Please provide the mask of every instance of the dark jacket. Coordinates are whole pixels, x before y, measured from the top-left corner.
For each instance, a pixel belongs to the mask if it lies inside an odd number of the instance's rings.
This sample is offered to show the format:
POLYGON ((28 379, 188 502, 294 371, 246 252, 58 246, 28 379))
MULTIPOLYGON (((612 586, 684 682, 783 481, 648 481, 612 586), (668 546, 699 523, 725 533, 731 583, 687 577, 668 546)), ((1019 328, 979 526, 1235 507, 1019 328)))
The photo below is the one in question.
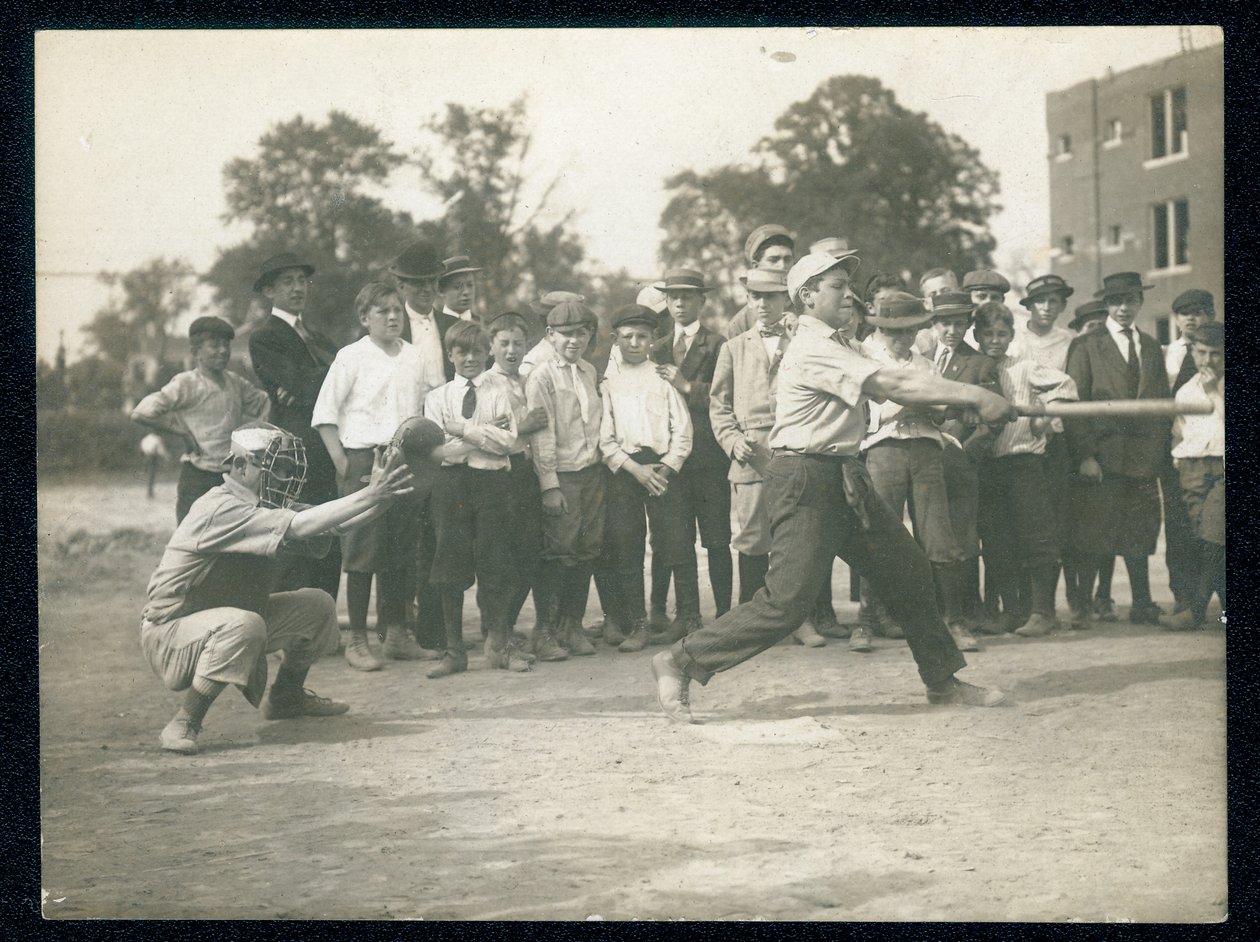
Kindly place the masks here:
MULTIPOLYGON (((445 336, 449 327, 458 322, 458 318, 445 314, 440 308, 435 308, 432 312, 438 329, 439 341, 442 347, 442 356, 445 376, 448 382, 453 380, 455 375, 454 364, 447 355, 445 347, 445 336)), ((412 344, 412 334, 410 324, 410 317, 404 313, 402 340, 412 344)))
MULTIPOLYGON (((1086 458, 1095 457, 1105 473, 1136 478, 1155 478, 1169 460, 1171 421, 1165 418, 1143 419, 1101 417, 1065 419, 1065 429, 1076 465, 1086 458)), ((1069 348, 1066 371, 1075 381, 1081 401, 1129 398, 1127 365, 1110 332, 1105 330, 1077 337, 1069 348)), ((1167 399, 1170 393, 1162 351, 1155 339, 1138 330, 1137 341, 1141 378, 1136 399, 1167 399)))
MULTIPOLYGON (((683 363, 678 365, 682 374, 691 384, 691 392, 685 396, 693 426, 693 449, 685 467, 702 467, 721 468, 724 474, 731 461, 719 445, 713 432, 709 412, 710 390, 720 350, 726 339, 701 325, 689 348, 683 363)), ((673 364, 673 331, 664 342, 652 355, 655 362, 663 364, 673 364)))
MULTIPOLYGON (((959 341, 941 378, 961 383, 980 386, 998 395, 1002 394, 996 363, 993 359, 979 352, 964 341, 959 341)), ((941 427, 942 431, 954 436, 961 443, 965 443, 974 430, 974 426, 968 426, 961 419, 966 410, 951 409, 946 412, 946 420, 941 427)))

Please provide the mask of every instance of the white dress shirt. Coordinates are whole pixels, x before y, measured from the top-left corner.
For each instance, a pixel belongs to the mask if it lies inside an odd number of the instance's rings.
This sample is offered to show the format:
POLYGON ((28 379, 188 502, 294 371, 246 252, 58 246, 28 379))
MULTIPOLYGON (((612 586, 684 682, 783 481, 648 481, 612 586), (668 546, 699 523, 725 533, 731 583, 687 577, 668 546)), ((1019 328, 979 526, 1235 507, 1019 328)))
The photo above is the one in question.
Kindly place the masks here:
MULTIPOLYGON (((1126 363, 1128 362, 1129 340, 1124 328, 1119 325, 1114 319, 1108 317, 1105 322, 1106 326, 1122 357, 1126 363)), ((1140 364, 1140 345, 1139 332, 1135 326, 1131 326, 1132 335, 1134 347, 1139 356, 1139 366, 1140 364)))
POLYGON ((400 340, 398 352, 392 355, 381 348, 368 335, 339 350, 318 395, 312 414, 311 426, 330 425, 337 427, 339 439, 344 448, 364 448, 389 443, 402 420, 421 414, 423 395, 421 389, 422 365, 420 355, 413 345, 400 340))
POLYGON ((657 374, 654 362, 647 361, 639 364, 622 364, 619 373, 605 379, 601 387, 603 406, 600 445, 605 464, 616 473, 636 451, 648 449, 662 456, 661 462, 677 473, 692 450, 692 426, 687 406, 675 388, 657 374))
POLYGON ((1213 413, 1205 415, 1179 415, 1174 422, 1172 457, 1176 459, 1211 457, 1225 458, 1224 389, 1224 376, 1219 380, 1215 389, 1210 391, 1204 387, 1202 375, 1195 373, 1176 394, 1175 401, 1183 405, 1210 403, 1213 407, 1213 413))
POLYGON ((516 448, 516 421, 510 397, 505 385, 497 379, 488 381, 485 371, 472 379, 458 376, 426 397, 423 414, 445 431, 447 420, 458 420, 464 423, 463 435, 457 437, 446 433, 442 466, 466 465, 478 470, 507 470, 510 466, 509 454, 516 448), (463 419, 463 404, 470 382, 476 391, 476 404, 472 418, 463 419), (500 428, 494 423, 503 418, 507 419, 507 428, 500 428))
POLYGON ((1170 387, 1174 384, 1185 360, 1190 354, 1190 340, 1184 335, 1169 343, 1165 352, 1165 365, 1170 387))
POLYGON ((411 328, 411 342, 418 352, 422 363, 422 396, 446 383, 445 364, 441 338, 436 321, 431 310, 419 313, 409 306, 405 305, 406 314, 411 328))

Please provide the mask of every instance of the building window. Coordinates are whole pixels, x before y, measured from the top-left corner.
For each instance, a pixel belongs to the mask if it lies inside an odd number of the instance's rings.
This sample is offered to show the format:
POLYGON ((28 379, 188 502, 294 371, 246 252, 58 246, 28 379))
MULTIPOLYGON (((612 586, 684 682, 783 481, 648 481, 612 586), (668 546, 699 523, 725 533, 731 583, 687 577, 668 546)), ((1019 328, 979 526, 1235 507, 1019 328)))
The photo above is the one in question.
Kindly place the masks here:
POLYGON ((1056 158, 1060 160, 1070 159, 1072 153, 1072 140, 1070 135, 1063 134, 1058 136, 1056 147, 1056 158))
POLYGON ((1188 145, 1186 91, 1183 86, 1164 90, 1150 98, 1151 118, 1151 159, 1158 159, 1184 154, 1188 145))
POLYGON ((1188 199, 1177 199, 1154 204, 1153 211, 1152 243, 1153 247, 1153 269, 1158 270, 1169 269, 1189 265, 1188 250, 1188 199))
POLYGON ((1168 345, 1171 341, 1170 318, 1167 316, 1161 316, 1156 319, 1155 325, 1157 342, 1162 346, 1168 345))
POLYGON ((1110 144, 1116 144, 1120 143, 1122 136, 1122 123, 1120 119, 1113 118, 1108 121, 1106 126, 1105 143, 1110 144))
POLYGON ((1073 237, 1069 235, 1066 235, 1061 238, 1061 255, 1065 257, 1069 257, 1073 255, 1074 251, 1074 241, 1073 237))
POLYGON ((1112 247, 1120 247, 1122 244, 1122 227, 1117 224, 1109 227, 1108 234, 1108 244, 1112 247))

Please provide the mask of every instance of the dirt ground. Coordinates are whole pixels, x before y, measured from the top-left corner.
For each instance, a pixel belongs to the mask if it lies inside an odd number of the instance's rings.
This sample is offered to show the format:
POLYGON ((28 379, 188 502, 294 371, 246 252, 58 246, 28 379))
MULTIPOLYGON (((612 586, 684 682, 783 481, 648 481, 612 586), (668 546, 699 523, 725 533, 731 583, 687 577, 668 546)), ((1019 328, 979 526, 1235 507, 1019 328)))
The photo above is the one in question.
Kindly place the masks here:
MULTIPOLYGON (((174 484, 166 481, 149 502, 138 479, 45 485, 39 495, 41 588, 40 661, 44 913, 51 918, 618 919, 1216 921, 1226 916, 1224 631, 1175 634, 1123 622, 1037 640, 997 639, 973 656, 962 678, 1006 687, 1010 703, 992 710, 928 706, 905 643, 882 640, 871 654, 852 654, 841 641, 819 650, 784 644, 692 691, 700 726, 671 726, 657 710, 647 652, 627 656, 612 649, 519 675, 489 670, 475 651, 467 674, 430 682, 423 664, 391 663, 378 674, 355 673, 337 656, 315 665, 309 686, 352 705, 344 717, 266 723, 236 691, 226 691, 209 714, 196 758, 162 754, 155 739, 177 704, 140 657, 137 625, 147 579, 173 523, 174 484)), ((1161 557, 1152 562, 1157 602, 1170 605, 1161 557)), ((1114 592, 1124 613, 1129 593, 1120 566, 1114 592)), ((836 566, 836 599, 847 599, 847 571, 836 566)), ((478 634, 470 592, 466 632, 478 634)), ((837 604, 842 621, 855 618, 856 605, 837 604)), ((593 591, 587 622, 599 618, 593 591)))

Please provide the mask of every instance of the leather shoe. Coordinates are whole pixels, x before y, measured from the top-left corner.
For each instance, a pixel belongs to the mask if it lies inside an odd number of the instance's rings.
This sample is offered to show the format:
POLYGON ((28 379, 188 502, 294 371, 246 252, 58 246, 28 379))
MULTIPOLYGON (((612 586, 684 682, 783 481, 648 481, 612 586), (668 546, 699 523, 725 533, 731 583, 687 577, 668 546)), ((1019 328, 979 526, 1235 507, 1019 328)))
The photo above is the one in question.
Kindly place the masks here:
POLYGON ((467 655, 454 656, 450 652, 446 652, 435 667, 431 668, 425 675, 430 679, 436 679, 467 671, 467 655))
POLYGON ((648 629, 645 620, 639 620, 632 628, 631 632, 618 646, 619 651, 625 653, 632 653, 641 651, 647 646, 649 639, 648 629))
POLYGON ((383 663, 371 650, 366 634, 354 634, 346 646, 344 655, 346 661, 351 668, 361 671, 374 671, 379 670, 383 667, 383 663))
POLYGON ((1091 614, 1089 610, 1085 608, 1073 608, 1070 613, 1069 630, 1076 631, 1086 630, 1090 628, 1091 614))
POLYGON ((977 652, 982 650, 982 646, 978 640, 970 634, 966 625, 959 622, 947 626, 949 633, 960 651, 969 652, 977 652))
POLYGON ((793 638, 797 644, 813 648, 821 647, 826 645, 826 640, 814 627, 810 622, 806 621, 793 633, 793 638))
POLYGON ((823 615, 814 619, 814 626, 817 632, 825 638, 842 639, 847 639, 851 632, 851 627, 840 624, 833 613, 829 619, 825 612, 823 615))
POLYGON ((1025 623, 1014 631, 1017 635, 1028 638, 1046 636, 1060 627, 1059 622, 1052 616, 1041 613, 1033 613, 1025 623))
POLYGON ((386 658, 394 660, 436 660, 440 658, 441 652, 423 648, 415 641, 414 637, 401 626, 392 626, 387 627, 385 640, 382 647, 382 652, 386 658))
POLYGON ((866 627, 861 625, 854 627, 849 638, 849 642, 848 646, 850 651, 862 653, 871 651, 873 647, 870 630, 866 627))
POLYGON ((664 650, 656 654, 652 659, 652 670, 656 685, 658 703, 668 718, 679 723, 690 724, 695 722, 690 710, 689 695, 690 677, 678 667, 670 650, 664 650))
POLYGON ((1140 624, 1159 625, 1163 610, 1153 603, 1132 605, 1128 619, 1131 624, 1140 624))
POLYGON ((541 661, 548 662, 557 662, 567 660, 568 654, 566 650, 560 646, 550 628, 543 626, 534 628, 531 644, 532 653, 541 661))
POLYGON ((1202 626, 1202 622, 1196 618, 1193 612, 1188 608, 1174 613, 1163 626, 1168 631, 1180 632, 1196 630, 1202 626))
POLYGON ((1115 610, 1114 602, 1110 598, 1100 599, 1095 599, 1094 606, 1094 610, 1097 621, 1111 623, 1118 621, 1118 616, 1115 610))
POLYGON ((671 645, 682 639, 688 633, 685 621, 680 617, 668 623, 663 632, 650 636, 650 643, 656 645, 671 645))
POLYGON ((605 615, 602 631, 602 640, 605 645, 612 647, 617 647, 625 640, 625 636, 617 622, 605 615))
POLYGON ((1005 700, 1006 694, 998 688, 988 688, 969 684, 951 676, 949 681, 941 685, 927 688, 927 699, 932 704, 955 704, 971 706, 988 707, 996 706, 1005 700))
POLYGON ((574 618, 563 619, 561 628, 565 641, 565 646, 571 656, 587 656, 596 654, 596 650, 585 634, 578 619, 574 618), (567 632, 563 629, 567 623, 567 632))

